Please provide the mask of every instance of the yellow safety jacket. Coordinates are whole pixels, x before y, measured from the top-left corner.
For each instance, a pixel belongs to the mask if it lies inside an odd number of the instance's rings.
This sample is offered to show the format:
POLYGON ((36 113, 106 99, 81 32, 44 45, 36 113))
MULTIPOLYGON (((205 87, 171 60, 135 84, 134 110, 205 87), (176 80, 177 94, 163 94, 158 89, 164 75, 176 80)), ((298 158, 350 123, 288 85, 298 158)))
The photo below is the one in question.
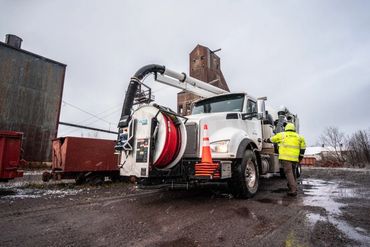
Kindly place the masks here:
POLYGON ((305 140, 303 136, 301 136, 295 132, 291 131, 287 131, 285 132, 281 132, 277 134, 270 138, 271 142, 276 143, 279 145, 279 160, 284 160, 298 162, 299 160, 300 150, 306 148, 305 140))

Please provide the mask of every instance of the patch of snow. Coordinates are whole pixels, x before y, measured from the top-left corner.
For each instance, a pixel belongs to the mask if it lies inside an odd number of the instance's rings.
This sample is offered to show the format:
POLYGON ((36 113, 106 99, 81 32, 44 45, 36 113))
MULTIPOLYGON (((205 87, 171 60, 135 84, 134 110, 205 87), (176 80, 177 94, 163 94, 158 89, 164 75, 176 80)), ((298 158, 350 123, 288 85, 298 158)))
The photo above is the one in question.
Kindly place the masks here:
POLYGON ((44 171, 25 171, 24 170, 23 175, 26 176, 41 175, 42 175, 44 171))
POLYGON ((51 197, 55 197, 62 198, 66 196, 73 196, 83 191, 82 189, 77 190, 71 189, 41 189, 21 188, 11 188, 12 191, 14 191, 14 194, 11 194, 1 197, 1 199, 23 199, 32 198, 51 197))

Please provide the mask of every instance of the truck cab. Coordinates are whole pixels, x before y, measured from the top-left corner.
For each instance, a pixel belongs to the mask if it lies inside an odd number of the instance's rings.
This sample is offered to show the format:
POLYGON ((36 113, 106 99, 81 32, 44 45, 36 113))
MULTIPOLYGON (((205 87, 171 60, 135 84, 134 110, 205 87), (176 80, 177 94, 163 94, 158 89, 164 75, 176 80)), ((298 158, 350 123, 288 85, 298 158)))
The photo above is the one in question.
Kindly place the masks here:
POLYGON ((203 137, 202 128, 206 123, 208 126, 208 132, 212 153, 212 157, 219 159, 234 159, 239 156, 238 149, 243 140, 248 141, 253 148, 260 151, 262 148, 262 132, 261 121, 258 117, 257 100, 245 93, 231 93, 200 100, 194 103, 191 116, 187 116, 188 119, 185 125, 188 131, 188 140, 197 140, 188 142, 184 157, 201 157, 201 150, 194 145, 194 143, 200 144, 203 137))

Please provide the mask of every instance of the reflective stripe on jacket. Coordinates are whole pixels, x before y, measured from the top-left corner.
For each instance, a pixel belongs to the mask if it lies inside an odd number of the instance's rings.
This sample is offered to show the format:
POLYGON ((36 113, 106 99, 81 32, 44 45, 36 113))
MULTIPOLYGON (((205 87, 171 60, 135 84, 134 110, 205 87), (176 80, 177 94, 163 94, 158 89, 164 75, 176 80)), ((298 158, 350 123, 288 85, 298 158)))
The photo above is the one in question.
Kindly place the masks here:
POLYGON ((270 138, 270 139, 273 143, 277 143, 279 146, 279 160, 285 160, 298 162, 299 160, 300 150, 306 148, 304 137, 292 131, 288 131, 286 132, 281 132, 270 138))

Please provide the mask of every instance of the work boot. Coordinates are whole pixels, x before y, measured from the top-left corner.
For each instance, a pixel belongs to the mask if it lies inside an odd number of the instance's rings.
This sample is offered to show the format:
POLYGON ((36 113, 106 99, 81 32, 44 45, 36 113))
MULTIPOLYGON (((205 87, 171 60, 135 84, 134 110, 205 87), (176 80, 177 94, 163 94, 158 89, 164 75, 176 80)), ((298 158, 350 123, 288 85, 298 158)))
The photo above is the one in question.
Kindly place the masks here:
POLYGON ((295 197, 297 196, 297 192, 293 192, 289 191, 287 194, 288 196, 295 197))

